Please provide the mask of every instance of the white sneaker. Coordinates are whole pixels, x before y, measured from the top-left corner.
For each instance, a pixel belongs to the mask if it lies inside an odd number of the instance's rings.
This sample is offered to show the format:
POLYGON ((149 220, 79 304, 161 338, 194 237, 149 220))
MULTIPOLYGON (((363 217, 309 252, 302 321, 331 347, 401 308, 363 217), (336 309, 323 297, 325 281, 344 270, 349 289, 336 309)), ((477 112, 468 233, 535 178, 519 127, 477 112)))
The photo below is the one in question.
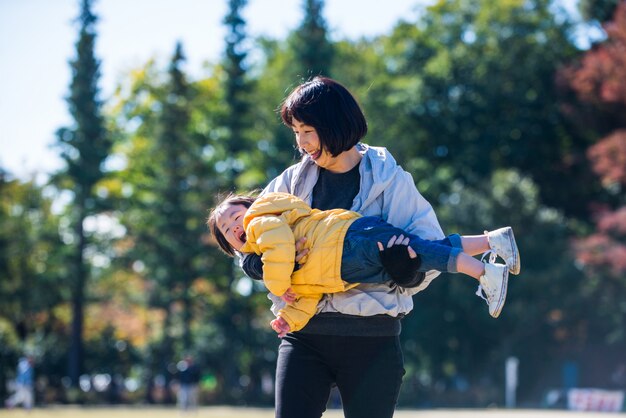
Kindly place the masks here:
POLYGON ((512 228, 510 227, 504 227, 493 231, 485 231, 491 250, 489 262, 494 264, 496 257, 496 255, 502 258, 508 267, 510 272, 516 275, 520 273, 521 263, 519 251, 515 239, 512 228))
POLYGON ((485 273, 480 277, 478 289, 476 294, 482 298, 487 302, 489 308, 489 312, 492 317, 497 318, 500 314, 506 300, 508 279, 509 270, 507 266, 503 264, 493 264, 485 263, 485 273))

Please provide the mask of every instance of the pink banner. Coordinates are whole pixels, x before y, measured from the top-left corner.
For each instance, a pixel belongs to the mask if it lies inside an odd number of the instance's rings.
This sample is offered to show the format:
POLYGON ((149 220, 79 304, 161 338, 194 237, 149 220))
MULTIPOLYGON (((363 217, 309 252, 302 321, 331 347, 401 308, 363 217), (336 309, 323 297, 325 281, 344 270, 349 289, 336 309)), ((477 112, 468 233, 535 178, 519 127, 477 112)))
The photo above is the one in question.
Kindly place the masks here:
POLYGON ((570 389, 568 392, 568 409, 578 411, 591 411, 614 412, 618 412, 622 410, 624 401, 624 391, 618 390, 613 391, 596 389, 570 389))

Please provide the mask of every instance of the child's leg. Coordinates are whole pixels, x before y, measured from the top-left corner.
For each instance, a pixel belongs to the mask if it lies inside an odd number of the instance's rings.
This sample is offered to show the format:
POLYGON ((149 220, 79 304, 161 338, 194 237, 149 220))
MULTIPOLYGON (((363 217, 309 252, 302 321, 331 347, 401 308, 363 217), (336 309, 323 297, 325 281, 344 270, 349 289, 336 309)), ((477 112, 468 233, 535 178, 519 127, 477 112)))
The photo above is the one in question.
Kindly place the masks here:
MULTIPOLYGON (((388 249, 390 253, 397 251, 404 252, 400 260, 406 260, 407 247, 403 245, 386 249, 385 254, 378 248, 378 243, 382 243, 388 247, 391 239, 395 242, 400 235, 407 237, 411 235, 377 217, 363 217, 354 221, 348 229, 344 239, 341 263, 341 276, 344 281, 350 283, 380 283, 393 280, 400 284, 398 277, 404 274, 395 275, 384 267, 391 264, 399 268, 401 263, 390 262, 386 263, 382 260, 388 249)), ((436 266, 416 267, 420 261, 416 263, 410 263, 405 272, 408 282, 418 281, 417 273, 432 270, 440 270, 436 266)), ((450 243, 445 246, 439 259, 446 270, 449 262, 450 243)), ((456 260, 452 265, 456 269, 456 260)), ((458 247, 455 251, 462 251, 458 247)), ((460 240, 457 246, 460 247, 460 240)))
POLYGON ((485 265, 484 263, 465 253, 460 253, 457 257, 457 264, 456 268, 457 272, 465 274, 474 278, 480 281, 480 277, 484 274, 485 270, 485 265))
POLYGON ((430 264, 434 265, 441 264, 446 252, 445 248, 448 247, 448 269, 434 267, 436 270, 463 273, 478 280, 480 284, 479 289, 480 295, 484 294, 489 307, 490 314, 494 317, 498 317, 503 307, 506 298, 508 278, 508 266, 501 264, 486 264, 472 257, 471 253, 480 253, 491 249, 487 235, 479 236, 468 236, 450 235, 446 239, 438 241, 425 241, 416 236, 411 236, 411 247, 422 257, 422 269, 430 264))
POLYGON ((390 279, 381 263, 381 256, 377 242, 383 242, 386 244, 393 233, 388 230, 389 224, 376 217, 363 217, 354 221, 348 230, 344 239, 341 263, 341 276, 344 281, 350 283, 382 283, 390 279))
MULTIPOLYGON (((433 270, 456 273, 458 268, 458 257, 463 253, 464 237, 454 234, 440 240, 425 240, 416 235, 410 234, 385 222, 378 218, 370 217, 364 217, 356 220, 348 230, 344 240, 341 271, 342 279, 347 282, 375 283, 386 280, 381 275, 384 270, 381 265, 380 252, 377 245, 378 242, 387 243, 391 237, 403 235, 410 238, 410 247, 420 256, 421 264, 418 271, 423 272, 433 270)), ((465 254, 460 266, 468 271, 460 271, 466 274, 470 271, 473 278, 481 277, 477 268, 483 264, 477 260, 471 261, 465 259, 473 257, 465 254)), ((480 238, 470 236, 466 244, 472 249, 478 251, 484 244, 480 238)))
POLYGON ((460 237, 462 246, 463 252, 472 256, 480 254, 490 250, 490 246, 488 240, 487 235, 483 234, 484 235, 477 235, 471 236, 465 235, 460 237))
POLYGON ((473 256, 483 253, 491 252, 493 259, 489 258, 491 263, 495 262, 495 255, 501 257, 506 263, 512 274, 519 274, 520 270, 520 257, 513 231, 511 227, 504 227, 481 235, 469 236, 460 236, 461 240, 463 252, 473 256))
POLYGON ((451 235, 441 240, 425 240, 416 235, 406 234, 410 240, 410 246, 421 257, 421 264, 419 270, 424 272, 432 270, 455 273, 457 272, 457 260, 459 255, 463 253, 462 242, 460 235, 451 235))

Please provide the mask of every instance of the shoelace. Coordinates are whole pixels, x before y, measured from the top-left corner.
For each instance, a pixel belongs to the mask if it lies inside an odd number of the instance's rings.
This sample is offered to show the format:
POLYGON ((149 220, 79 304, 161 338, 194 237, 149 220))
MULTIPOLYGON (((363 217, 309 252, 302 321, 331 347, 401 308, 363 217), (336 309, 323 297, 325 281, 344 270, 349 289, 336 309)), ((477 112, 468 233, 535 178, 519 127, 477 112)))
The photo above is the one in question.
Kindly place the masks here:
POLYGON ((479 283, 477 290, 475 294, 488 303, 489 303, 487 298, 483 295, 483 289, 481 285, 479 283))
POLYGON ((488 255, 489 257, 488 263, 493 264, 496 262, 497 256, 496 252, 492 250, 489 250, 482 254, 480 261, 485 263, 485 259, 488 255))
MULTIPOLYGON (((488 305, 490 303, 489 299, 494 297, 494 289, 492 288, 484 288, 480 283, 475 294, 485 301, 488 305)), ((492 252, 490 256, 490 263, 493 263, 494 259, 492 262, 491 258, 495 259, 496 255, 492 252)), ((486 255, 490 253, 492 251, 488 251, 488 252, 482 255, 481 262, 486 256, 486 255)))
POLYGON ((479 284, 477 290, 475 294, 485 301, 488 305, 490 304, 489 297, 493 297, 493 295, 492 294, 488 294, 488 291, 485 289, 479 284))
MULTIPOLYGON (((489 256, 488 263, 493 264, 496 262, 497 256, 496 252, 492 250, 489 250, 482 254, 480 261, 486 264, 485 260, 487 256, 489 256)), ((485 295, 488 293, 483 290, 482 285, 479 284, 476 293, 476 295, 480 297, 488 303, 489 303, 489 299, 484 296, 483 297, 483 292, 485 295)), ((486 235, 487 231, 485 231, 486 235)))

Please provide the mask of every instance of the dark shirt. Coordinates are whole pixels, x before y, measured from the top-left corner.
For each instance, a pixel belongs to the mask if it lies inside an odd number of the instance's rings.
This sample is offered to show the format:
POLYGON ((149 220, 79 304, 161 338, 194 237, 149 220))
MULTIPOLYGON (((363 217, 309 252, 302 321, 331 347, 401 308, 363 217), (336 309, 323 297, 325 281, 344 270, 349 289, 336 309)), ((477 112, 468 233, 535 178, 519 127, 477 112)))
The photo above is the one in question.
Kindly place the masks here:
POLYGON ((322 168, 320 170, 318 179, 313 189, 313 195, 311 207, 322 210, 337 209, 351 209, 354 200, 360 188, 360 175, 359 168, 360 164, 357 165, 346 173, 334 173, 322 168))
POLYGON ((194 385, 199 383, 200 379, 200 370, 194 363, 186 365, 188 366, 182 370, 180 370, 178 374, 178 378, 181 384, 194 385))

